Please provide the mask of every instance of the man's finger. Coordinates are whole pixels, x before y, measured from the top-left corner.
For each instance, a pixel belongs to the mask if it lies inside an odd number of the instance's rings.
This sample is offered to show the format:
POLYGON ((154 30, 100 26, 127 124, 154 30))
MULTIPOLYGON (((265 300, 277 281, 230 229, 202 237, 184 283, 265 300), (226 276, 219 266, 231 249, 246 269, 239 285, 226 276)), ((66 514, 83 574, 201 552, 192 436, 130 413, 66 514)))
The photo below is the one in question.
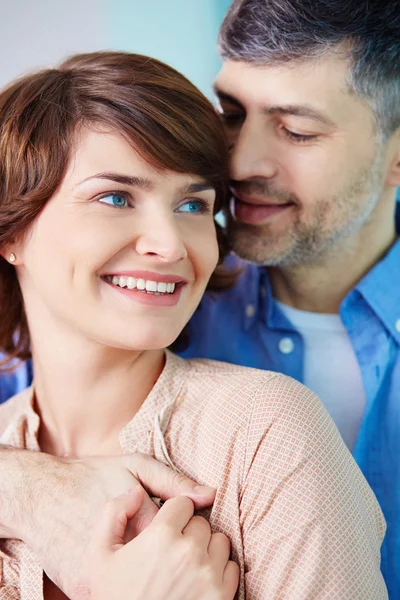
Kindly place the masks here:
POLYGON ((154 526, 155 527, 161 523, 169 526, 177 532, 182 532, 190 520, 194 513, 194 505, 191 499, 184 496, 179 496, 174 498, 167 500, 154 518, 150 527, 154 526))
POLYGON ((125 462, 126 466, 130 471, 142 484, 151 496, 157 496, 164 500, 177 496, 183 495, 189 497, 194 503, 197 509, 211 505, 214 501, 216 490, 207 486, 198 486, 197 483, 185 476, 177 473, 162 463, 149 456, 142 454, 134 454, 125 456, 125 462))
POLYGON ((91 547, 95 553, 99 551, 111 552, 120 548, 124 543, 124 536, 128 521, 135 515, 142 505, 143 500, 144 490, 139 486, 135 486, 135 488, 122 495, 119 496, 107 503, 99 519, 94 531, 91 543, 91 547))

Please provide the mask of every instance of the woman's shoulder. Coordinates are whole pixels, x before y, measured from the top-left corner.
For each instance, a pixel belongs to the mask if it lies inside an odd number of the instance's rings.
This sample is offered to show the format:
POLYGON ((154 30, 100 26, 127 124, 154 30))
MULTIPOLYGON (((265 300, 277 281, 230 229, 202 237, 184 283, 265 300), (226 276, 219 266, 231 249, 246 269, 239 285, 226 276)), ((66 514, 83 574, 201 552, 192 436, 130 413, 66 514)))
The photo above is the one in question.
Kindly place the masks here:
POLYGON ((186 359, 187 366, 190 373, 188 381, 195 385, 199 379, 211 388, 220 387, 224 393, 251 390, 253 402, 257 398, 272 402, 275 407, 278 397, 282 404, 296 405, 315 406, 322 404, 314 393, 298 381, 282 373, 237 365, 219 361, 206 359, 186 359))
POLYGON ((188 373, 186 385, 194 401, 198 401, 198 396, 201 395, 201 401, 218 407, 219 411, 227 410, 231 413, 235 410, 237 416, 243 414, 252 427, 267 428, 273 422, 279 422, 281 428, 299 428, 303 435, 308 432, 315 431, 315 427, 326 426, 326 420, 330 421, 330 417, 319 398, 309 389, 301 383, 290 377, 280 373, 247 367, 206 359, 191 359, 186 361, 188 373))

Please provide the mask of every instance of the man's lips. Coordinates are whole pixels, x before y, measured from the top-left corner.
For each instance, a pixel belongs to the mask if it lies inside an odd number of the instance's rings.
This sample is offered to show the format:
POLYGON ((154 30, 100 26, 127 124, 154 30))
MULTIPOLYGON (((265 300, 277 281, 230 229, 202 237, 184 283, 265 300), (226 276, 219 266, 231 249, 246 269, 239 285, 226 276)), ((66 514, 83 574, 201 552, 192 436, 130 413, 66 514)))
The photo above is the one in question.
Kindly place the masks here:
POLYGON ((268 202, 267 200, 254 196, 249 196, 235 192, 233 199, 233 213, 236 220, 246 224, 255 225, 263 223, 278 217, 289 209, 294 206, 293 202, 284 203, 268 202))

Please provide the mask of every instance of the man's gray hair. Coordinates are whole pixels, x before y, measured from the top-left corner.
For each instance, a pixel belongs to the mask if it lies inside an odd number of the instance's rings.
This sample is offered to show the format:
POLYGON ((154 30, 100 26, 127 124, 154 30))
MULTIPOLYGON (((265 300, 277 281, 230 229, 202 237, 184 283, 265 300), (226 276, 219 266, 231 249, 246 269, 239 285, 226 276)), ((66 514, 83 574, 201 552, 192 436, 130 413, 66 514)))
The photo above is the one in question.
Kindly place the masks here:
POLYGON ((346 51, 351 63, 349 82, 350 89, 368 103, 374 112, 381 135, 388 139, 400 126, 400 0, 234 0, 221 27, 219 38, 219 50, 223 60, 245 61, 260 66, 314 59, 330 51, 346 51))

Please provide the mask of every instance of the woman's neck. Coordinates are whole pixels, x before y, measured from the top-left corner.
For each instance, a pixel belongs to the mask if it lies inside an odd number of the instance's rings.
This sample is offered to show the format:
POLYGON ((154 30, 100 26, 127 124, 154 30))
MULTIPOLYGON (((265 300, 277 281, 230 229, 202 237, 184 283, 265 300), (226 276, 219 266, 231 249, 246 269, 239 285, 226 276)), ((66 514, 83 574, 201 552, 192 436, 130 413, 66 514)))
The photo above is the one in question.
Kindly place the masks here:
POLYGON ((121 430, 133 417, 141 406, 157 380, 164 366, 165 356, 163 350, 149 350, 138 352, 109 348, 97 343, 79 340, 70 345, 64 337, 63 346, 33 343, 33 358, 35 377, 35 396, 36 408, 41 419, 39 443, 42 450, 57 455, 81 456, 121 453, 117 435, 121 430))

